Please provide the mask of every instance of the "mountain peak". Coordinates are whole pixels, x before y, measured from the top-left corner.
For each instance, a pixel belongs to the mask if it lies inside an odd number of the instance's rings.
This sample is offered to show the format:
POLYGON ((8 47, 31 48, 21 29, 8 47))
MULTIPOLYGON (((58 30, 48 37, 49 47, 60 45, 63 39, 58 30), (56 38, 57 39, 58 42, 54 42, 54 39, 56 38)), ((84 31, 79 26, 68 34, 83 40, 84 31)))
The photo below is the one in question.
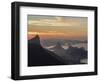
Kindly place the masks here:
POLYGON ((28 41, 31 43, 32 43, 40 45, 40 39, 39 35, 37 35, 28 41))
POLYGON ((62 47, 60 43, 58 41, 55 47, 55 49, 62 49, 62 47))
POLYGON ((72 48, 72 46, 69 42, 68 44, 68 48, 72 48))
POLYGON ((33 38, 37 39, 40 39, 39 35, 37 35, 33 38))

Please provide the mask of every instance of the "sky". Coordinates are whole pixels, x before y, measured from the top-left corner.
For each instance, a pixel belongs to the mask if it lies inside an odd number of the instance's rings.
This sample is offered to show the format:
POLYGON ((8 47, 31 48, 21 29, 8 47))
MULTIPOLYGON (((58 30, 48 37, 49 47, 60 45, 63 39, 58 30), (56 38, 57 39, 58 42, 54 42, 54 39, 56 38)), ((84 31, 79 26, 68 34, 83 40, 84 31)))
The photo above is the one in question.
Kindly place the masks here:
POLYGON ((75 40, 86 40, 87 38, 87 34, 88 18, 86 17, 77 17, 61 16, 54 16, 38 15, 28 15, 28 39, 30 39, 34 37, 34 36, 38 34, 39 35, 41 39, 60 39, 75 40))

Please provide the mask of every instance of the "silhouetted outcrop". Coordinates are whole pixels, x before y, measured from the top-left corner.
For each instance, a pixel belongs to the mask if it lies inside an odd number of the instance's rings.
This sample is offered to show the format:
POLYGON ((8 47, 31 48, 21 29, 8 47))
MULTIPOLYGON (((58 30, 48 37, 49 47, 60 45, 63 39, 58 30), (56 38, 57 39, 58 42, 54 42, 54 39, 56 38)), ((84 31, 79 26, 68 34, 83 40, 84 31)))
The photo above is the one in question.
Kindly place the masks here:
POLYGON ((28 41, 28 66, 43 66, 47 65, 45 66, 50 65, 64 65, 65 64, 62 59, 58 56, 57 57, 54 53, 43 48, 40 43, 40 39, 38 35, 35 36, 35 37, 28 41))
POLYGON ((39 35, 36 35, 36 36, 28 41, 30 44, 35 44, 40 45, 40 39, 39 35))

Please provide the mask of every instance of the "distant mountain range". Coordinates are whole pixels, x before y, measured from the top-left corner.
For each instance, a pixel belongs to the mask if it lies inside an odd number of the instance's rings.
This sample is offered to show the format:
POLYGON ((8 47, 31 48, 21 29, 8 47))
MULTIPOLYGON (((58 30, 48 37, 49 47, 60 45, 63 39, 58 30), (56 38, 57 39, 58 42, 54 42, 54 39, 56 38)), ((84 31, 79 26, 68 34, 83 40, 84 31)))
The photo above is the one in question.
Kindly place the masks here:
MULTIPOLYGON (((79 49, 78 47, 73 47, 73 46, 71 46, 71 44, 68 44, 68 49, 64 49, 62 46, 59 42, 54 47, 48 49, 54 52, 56 55, 60 56, 65 62, 68 62, 69 61, 69 64, 80 64, 80 63, 84 63, 84 62, 79 62, 84 59, 86 60, 87 59, 87 51, 84 49, 84 47, 80 47, 79 49)), ((85 63, 86 63, 86 62, 85 63)))
POLYGON ((50 48, 54 51, 51 51, 47 49, 43 48, 40 42, 41 42, 39 36, 40 35, 36 35, 36 36, 28 41, 28 66, 42 66, 57 65, 65 65, 78 64, 82 64, 85 62, 80 62, 81 60, 86 59, 87 59, 87 51, 82 48, 72 47, 70 44, 69 47, 67 50, 63 48, 59 42, 57 42, 55 46, 52 48, 50 48))

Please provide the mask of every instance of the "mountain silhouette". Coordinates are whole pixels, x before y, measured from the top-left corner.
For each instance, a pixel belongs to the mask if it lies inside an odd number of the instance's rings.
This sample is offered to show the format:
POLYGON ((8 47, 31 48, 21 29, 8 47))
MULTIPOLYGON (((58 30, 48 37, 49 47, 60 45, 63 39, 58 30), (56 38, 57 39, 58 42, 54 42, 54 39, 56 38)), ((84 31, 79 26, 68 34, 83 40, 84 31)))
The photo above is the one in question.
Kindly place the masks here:
POLYGON ((36 36, 28 41, 29 43, 34 44, 40 45, 40 39, 39 35, 36 35, 36 36))
POLYGON ((59 56, 55 55, 56 54, 52 52, 43 48, 41 45, 39 35, 36 35, 35 37, 29 40, 28 41, 28 66, 41 66, 54 65, 64 65, 65 63, 64 62, 59 56))

